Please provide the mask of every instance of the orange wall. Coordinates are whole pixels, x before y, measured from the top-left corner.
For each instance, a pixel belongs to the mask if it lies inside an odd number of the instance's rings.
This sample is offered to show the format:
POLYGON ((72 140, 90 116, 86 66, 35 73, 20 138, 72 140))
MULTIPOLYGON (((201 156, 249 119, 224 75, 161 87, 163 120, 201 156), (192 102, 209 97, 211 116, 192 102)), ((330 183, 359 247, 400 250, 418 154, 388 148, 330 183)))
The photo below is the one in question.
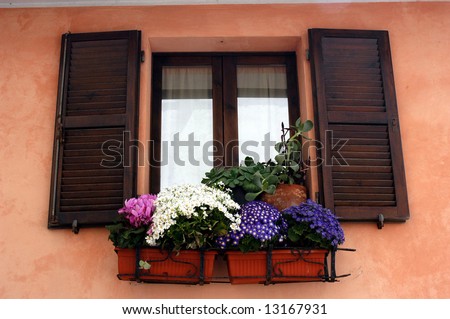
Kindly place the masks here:
MULTIPOLYGON (((380 3, 376 4, 332 4, 231 6, 221 5, 201 6, 28 9, 0 9, 0 194, 0 274, 0 298, 450 298, 450 258, 448 252, 450 237, 450 205, 448 200, 450 185, 450 129, 448 123, 450 119, 450 35, 450 3, 380 3), (337 273, 352 273, 350 277, 333 284, 313 283, 302 284, 233 286, 228 284, 212 284, 203 286, 154 285, 123 282, 116 279, 117 258, 104 228, 82 229, 77 236, 69 230, 47 230, 47 223, 54 121, 59 63, 60 38, 62 33, 137 29, 142 30, 143 46, 147 56, 156 51, 296 50, 298 54, 301 101, 304 117, 313 118, 309 65, 304 58, 304 51, 307 47, 307 28, 389 29, 391 43, 411 214, 411 219, 404 224, 387 224, 381 232, 374 224, 344 224, 347 242, 344 246, 358 249, 355 253, 342 252, 338 254, 337 273)), ((142 66, 140 139, 148 139, 151 61, 148 57, 142 66)), ((139 173, 139 192, 148 191, 148 168, 142 168, 139 173)))

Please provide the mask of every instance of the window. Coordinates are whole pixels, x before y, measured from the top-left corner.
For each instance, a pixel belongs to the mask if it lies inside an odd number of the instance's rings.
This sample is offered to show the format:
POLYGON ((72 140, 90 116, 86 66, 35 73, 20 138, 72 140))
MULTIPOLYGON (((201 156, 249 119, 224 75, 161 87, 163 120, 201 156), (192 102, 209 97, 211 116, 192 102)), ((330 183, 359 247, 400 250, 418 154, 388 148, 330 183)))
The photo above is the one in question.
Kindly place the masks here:
POLYGON ((56 120, 50 205, 48 227, 66 227, 72 225, 104 224, 112 221, 123 204, 123 199, 136 195, 136 153, 131 141, 137 141, 137 123, 139 92, 139 71, 140 31, 123 31, 119 32, 75 34, 64 34, 62 41, 59 87, 56 120))
POLYGON ((154 56, 153 72, 152 129, 151 138, 154 144, 152 148, 151 191, 155 193, 167 186, 184 183, 198 183, 213 166, 229 166, 236 165, 249 155, 262 162, 274 157, 274 144, 279 141, 281 130, 281 122, 287 125, 294 122, 299 116, 295 54, 282 54, 236 55, 238 54, 210 55, 201 54, 193 55, 175 55, 159 54, 154 56))
MULTIPOLYGON (((247 154, 263 161, 273 156, 271 151, 280 134, 280 122, 293 123, 299 116, 295 53, 270 54, 156 54, 153 60, 151 125, 150 130, 153 143, 150 156, 151 172, 151 193, 157 193, 161 187, 184 182, 199 182, 206 171, 217 165, 237 165, 247 154)), ((344 220, 375 220, 381 215, 388 221, 403 221, 409 218, 407 193, 388 33, 384 31, 310 29, 309 34, 315 125, 320 164, 318 168, 320 201, 344 220)), ((74 224, 97 225, 111 222, 125 199, 136 195, 138 123, 140 31, 119 31, 102 33, 66 34, 62 36, 61 56, 48 224, 49 228, 68 227, 74 224)))

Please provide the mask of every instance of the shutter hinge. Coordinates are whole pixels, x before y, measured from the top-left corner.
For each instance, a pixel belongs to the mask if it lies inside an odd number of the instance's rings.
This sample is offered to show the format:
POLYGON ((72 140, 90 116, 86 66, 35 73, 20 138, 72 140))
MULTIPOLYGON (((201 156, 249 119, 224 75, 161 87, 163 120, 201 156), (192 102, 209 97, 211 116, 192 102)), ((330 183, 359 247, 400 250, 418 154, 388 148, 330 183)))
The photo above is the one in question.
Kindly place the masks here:
POLYGON ((383 214, 379 214, 378 217, 377 225, 378 229, 380 229, 381 230, 384 226, 384 218, 383 214))
POLYGON ((310 51, 311 50, 307 49, 305 51, 306 56, 306 60, 309 61, 310 61, 310 51))
POLYGON ((145 52, 143 49, 140 53, 140 61, 141 63, 145 62, 145 52))
POLYGON ((398 122, 396 118, 393 118, 392 121, 392 126, 395 127, 397 126, 398 122))

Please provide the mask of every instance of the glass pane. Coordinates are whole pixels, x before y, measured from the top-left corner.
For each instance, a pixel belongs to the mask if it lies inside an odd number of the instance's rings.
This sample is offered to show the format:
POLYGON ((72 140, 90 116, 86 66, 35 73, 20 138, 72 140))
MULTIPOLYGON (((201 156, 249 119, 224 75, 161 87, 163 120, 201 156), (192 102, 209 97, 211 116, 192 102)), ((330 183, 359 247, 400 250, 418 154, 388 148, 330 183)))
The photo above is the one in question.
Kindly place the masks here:
POLYGON ((168 186, 187 183, 200 183, 205 173, 213 167, 213 160, 212 156, 204 158, 204 152, 211 153, 213 137, 212 85, 212 73, 210 67, 163 67, 162 90, 161 157, 161 189, 168 186))
POLYGON ((252 156, 256 161, 266 161, 274 158, 277 153, 274 148, 275 143, 280 142, 281 130, 281 122, 284 122, 285 126, 289 125, 289 120, 286 70, 286 66, 237 66, 237 73, 238 97, 238 125, 239 147, 239 162, 243 161, 246 156, 252 156))

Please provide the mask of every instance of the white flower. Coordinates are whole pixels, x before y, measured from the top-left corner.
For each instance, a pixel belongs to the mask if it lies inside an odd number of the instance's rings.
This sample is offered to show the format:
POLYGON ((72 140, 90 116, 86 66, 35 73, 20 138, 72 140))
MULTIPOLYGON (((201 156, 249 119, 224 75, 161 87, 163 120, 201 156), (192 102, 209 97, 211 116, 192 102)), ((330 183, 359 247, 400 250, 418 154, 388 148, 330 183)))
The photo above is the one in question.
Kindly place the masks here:
POLYGON ((203 184, 194 185, 186 184, 163 189, 158 195, 154 204, 156 208, 153 214, 152 224, 150 233, 146 238, 147 243, 151 246, 156 246, 159 239, 164 237, 165 233, 171 226, 175 224, 178 216, 184 216, 188 218, 199 215, 197 209, 201 211, 201 218, 207 219, 210 212, 216 209, 224 214, 225 217, 230 220, 231 224, 230 229, 239 229, 240 219, 237 214, 231 214, 230 211, 236 211, 240 208, 238 204, 232 200, 229 192, 210 187, 203 184))

